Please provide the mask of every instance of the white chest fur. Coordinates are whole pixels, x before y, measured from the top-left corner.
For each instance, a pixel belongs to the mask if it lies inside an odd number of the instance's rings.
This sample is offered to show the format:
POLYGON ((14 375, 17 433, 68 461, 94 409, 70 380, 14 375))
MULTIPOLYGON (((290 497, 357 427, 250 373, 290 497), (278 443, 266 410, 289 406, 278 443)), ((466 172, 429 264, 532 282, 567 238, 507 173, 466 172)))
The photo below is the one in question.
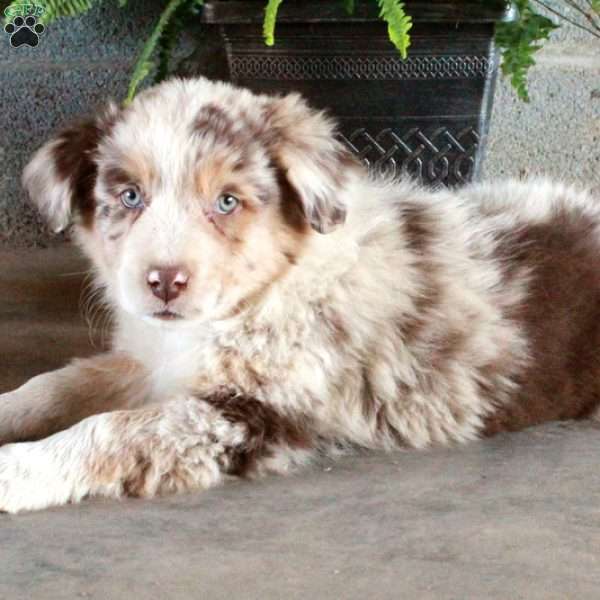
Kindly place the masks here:
POLYGON ((124 352, 142 364, 148 373, 152 400, 157 401, 166 400, 189 389, 202 367, 203 357, 213 338, 213 333, 206 327, 201 326, 193 328, 175 323, 166 323, 145 321, 125 315, 120 316, 113 346, 115 350, 124 352))

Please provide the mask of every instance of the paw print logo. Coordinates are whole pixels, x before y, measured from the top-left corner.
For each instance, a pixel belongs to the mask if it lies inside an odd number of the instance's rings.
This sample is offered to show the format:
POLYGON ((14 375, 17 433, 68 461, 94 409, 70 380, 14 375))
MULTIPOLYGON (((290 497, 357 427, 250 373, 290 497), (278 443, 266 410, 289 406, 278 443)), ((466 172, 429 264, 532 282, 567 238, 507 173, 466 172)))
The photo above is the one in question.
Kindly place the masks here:
POLYGON ((4 31, 10 35, 10 44, 14 47, 18 47, 23 45, 27 45, 33 47, 37 46, 39 42, 39 36, 43 34, 45 28, 43 24, 37 22, 37 18, 32 15, 26 17, 18 16, 13 19, 12 22, 5 24, 4 31))

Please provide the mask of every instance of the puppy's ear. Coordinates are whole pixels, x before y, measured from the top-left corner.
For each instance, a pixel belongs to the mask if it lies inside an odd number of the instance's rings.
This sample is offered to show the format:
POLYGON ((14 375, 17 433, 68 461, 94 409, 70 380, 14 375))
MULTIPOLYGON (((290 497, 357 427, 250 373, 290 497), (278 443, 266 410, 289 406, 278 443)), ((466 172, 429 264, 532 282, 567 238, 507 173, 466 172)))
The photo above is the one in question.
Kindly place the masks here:
POLYGON ((54 232, 62 231, 68 226, 72 212, 79 212, 83 219, 94 212, 93 190, 96 178, 96 169, 95 154, 101 139, 108 134, 117 117, 118 108, 110 103, 102 112, 95 117, 77 123, 59 133, 56 137, 42 146, 33 156, 23 172, 22 183, 32 203, 40 212, 54 232))
POLYGON ((291 94, 284 97, 267 99, 265 106, 264 120, 267 144, 280 177, 287 183, 288 191, 292 190, 306 219, 315 230, 325 234, 345 221, 346 213, 343 190, 351 171, 361 168, 358 162, 336 137, 335 124, 322 112, 311 109, 299 94, 291 94))

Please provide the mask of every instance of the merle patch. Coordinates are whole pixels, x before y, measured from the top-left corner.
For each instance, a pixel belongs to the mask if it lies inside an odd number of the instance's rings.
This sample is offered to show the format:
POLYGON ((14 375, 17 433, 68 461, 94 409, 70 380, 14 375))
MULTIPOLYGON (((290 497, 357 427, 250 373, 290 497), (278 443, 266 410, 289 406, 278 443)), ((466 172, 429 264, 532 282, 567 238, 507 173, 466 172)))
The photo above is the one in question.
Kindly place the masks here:
POLYGON ((12 22, 5 24, 4 31, 10 35, 10 42, 11 46, 16 47, 27 45, 31 47, 36 47, 39 42, 39 36, 43 34, 45 28, 43 24, 37 22, 37 17, 30 15, 25 18, 18 16, 13 19, 12 22))

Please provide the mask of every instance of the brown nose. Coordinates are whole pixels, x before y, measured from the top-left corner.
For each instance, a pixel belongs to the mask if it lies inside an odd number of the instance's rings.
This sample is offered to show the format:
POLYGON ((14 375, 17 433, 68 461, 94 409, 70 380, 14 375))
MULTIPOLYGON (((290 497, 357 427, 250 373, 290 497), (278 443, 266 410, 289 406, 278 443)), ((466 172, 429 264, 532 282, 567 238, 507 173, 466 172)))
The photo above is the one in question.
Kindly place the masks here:
POLYGON ((180 267, 170 267, 168 268, 156 267, 149 270, 147 276, 147 283, 154 295, 166 303, 178 297, 186 289, 189 278, 189 273, 184 269, 180 267))

